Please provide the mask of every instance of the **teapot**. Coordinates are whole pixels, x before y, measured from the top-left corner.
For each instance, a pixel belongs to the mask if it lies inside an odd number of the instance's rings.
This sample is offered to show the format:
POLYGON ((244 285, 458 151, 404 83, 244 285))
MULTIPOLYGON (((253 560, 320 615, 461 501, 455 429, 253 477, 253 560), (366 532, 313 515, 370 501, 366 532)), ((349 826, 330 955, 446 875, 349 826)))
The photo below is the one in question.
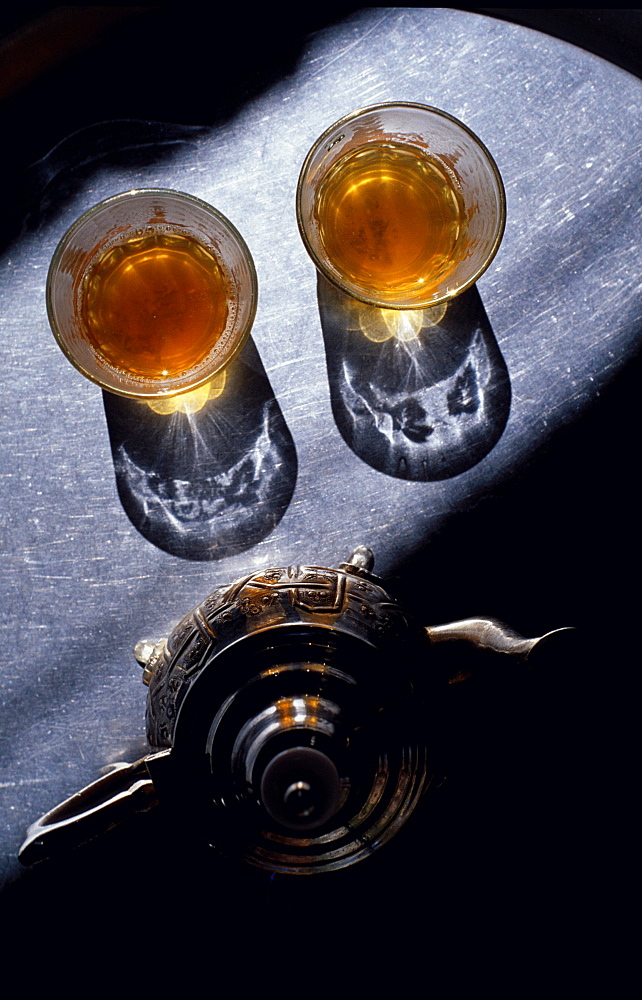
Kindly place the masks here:
POLYGON ((121 763, 32 824, 18 857, 28 865, 98 836, 133 815, 163 803, 197 837, 222 852, 274 873, 309 874, 344 868, 366 858, 390 841, 409 819, 428 790, 444 778, 430 726, 449 687, 469 676, 440 654, 446 645, 463 645, 473 652, 531 665, 572 630, 561 629, 526 640, 494 619, 473 618, 438 626, 422 626, 391 594, 373 573, 374 555, 361 545, 336 569, 316 565, 267 568, 215 589, 161 641, 139 641, 134 651, 148 689, 146 724, 150 753, 135 763, 121 763))

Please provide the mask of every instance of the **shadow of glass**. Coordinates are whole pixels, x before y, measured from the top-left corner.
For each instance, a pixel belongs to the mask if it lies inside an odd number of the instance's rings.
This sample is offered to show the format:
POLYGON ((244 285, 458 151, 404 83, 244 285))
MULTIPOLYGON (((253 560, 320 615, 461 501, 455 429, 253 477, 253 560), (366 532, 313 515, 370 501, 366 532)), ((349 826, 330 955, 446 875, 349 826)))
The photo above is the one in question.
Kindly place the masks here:
POLYGON ((417 311, 384 310, 355 301, 318 274, 318 300, 325 347, 332 408, 337 427, 350 449, 372 468, 391 476, 407 480, 430 481, 447 479, 467 471, 487 455, 500 438, 508 418, 511 396, 509 375, 476 286, 466 291, 447 304, 417 311))
POLYGON ((219 379, 183 398, 191 412, 173 408, 181 397, 152 404, 103 393, 118 492, 124 509, 136 529, 153 544, 172 555, 194 560, 221 559, 247 550, 267 536, 281 520, 291 500, 298 472, 295 446, 251 337, 240 354, 219 379))

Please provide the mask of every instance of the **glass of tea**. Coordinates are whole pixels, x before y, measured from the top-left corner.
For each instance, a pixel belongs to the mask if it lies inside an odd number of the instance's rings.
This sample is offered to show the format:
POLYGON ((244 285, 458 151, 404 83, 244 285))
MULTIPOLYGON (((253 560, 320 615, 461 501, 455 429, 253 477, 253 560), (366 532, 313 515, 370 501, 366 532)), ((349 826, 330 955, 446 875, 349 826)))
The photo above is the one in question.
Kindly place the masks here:
POLYGON ((254 319, 258 296, 255 268, 247 246, 235 227, 213 207, 191 195, 164 189, 144 189, 117 194, 90 209, 70 227, 55 250, 47 279, 47 308, 51 328, 64 354, 82 374, 108 391, 129 397, 146 398, 176 395, 206 383, 232 360, 246 341, 254 319))
POLYGON ((448 300, 476 282, 493 259, 501 241, 505 224, 505 193, 499 170, 485 146, 469 128, 448 114, 433 107, 411 103, 375 105, 347 115, 324 132, 309 151, 300 174, 297 192, 297 220, 304 244, 320 272, 348 295, 370 305, 395 309, 421 309, 448 300))

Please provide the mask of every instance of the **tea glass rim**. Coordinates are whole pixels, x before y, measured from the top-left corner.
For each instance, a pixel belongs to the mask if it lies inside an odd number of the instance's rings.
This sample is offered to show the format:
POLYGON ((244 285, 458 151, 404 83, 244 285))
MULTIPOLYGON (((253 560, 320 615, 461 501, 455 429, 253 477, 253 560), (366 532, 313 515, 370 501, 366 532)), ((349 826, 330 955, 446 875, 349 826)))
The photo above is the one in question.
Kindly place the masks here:
POLYGON ((334 285, 351 298, 374 307, 402 311, 430 308, 447 302, 461 294, 477 282, 491 264, 499 249, 504 235, 506 222, 506 195, 503 180, 494 158, 485 144, 473 130, 458 118, 439 108, 419 102, 393 101, 364 106, 341 117, 324 130, 310 148, 303 162, 299 175, 296 194, 296 213, 299 232, 308 254, 319 271, 334 285), (484 261, 470 279, 458 287, 424 304, 412 305, 398 305, 361 293, 342 281, 319 257, 307 235, 301 207, 301 196, 309 164, 318 149, 336 129, 365 114, 384 110, 405 108, 423 111, 447 119, 467 134, 479 148, 486 159, 496 180, 499 199, 499 218, 493 243, 484 261))
POLYGON ((68 361, 87 379, 105 391, 130 399, 149 400, 175 397, 192 391, 208 383, 237 357, 250 335, 256 315, 258 299, 258 282, 255 265, 249 247, 236 226, 219 210, 203 199, 189 193, 169 188, 143 187, 118 192, 103 199, 84 211, 65 231, 56 246, 48 270, 46 285, 46 308, 49 325, 58 346, 68 361), (217 218, 236 240, 247 265, 251 287, 249 311, 245 325, 228 357, 217 368, 210 370, 188 386, 175 389, 162 387, 162 379, 158 379, 159 389, 155 391, 116 388, 87 370, 68 348, 64 340, 55 317, 52 299, 52 284, 61 258, 78 229, 97 212, 115 203, 139 196, 158 196, 172 196, 181 201, 187 201, 217 218))

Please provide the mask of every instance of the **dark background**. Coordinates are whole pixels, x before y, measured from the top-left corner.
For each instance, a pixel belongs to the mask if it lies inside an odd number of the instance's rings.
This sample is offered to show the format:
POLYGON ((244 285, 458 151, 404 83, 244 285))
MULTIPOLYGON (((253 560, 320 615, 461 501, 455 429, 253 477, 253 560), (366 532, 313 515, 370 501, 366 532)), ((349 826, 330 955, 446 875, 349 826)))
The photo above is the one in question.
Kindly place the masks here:
MULTIPOLYGON (((208 956, 241 978, 251 970, 301 991, 300 963, 334 988, 343 974, 333 960, 342 955, 358 977, 385 967, 405 995, 407 970, 415 969, 425 985, 445 975, 454 985, 463 971, 482 977, 514 970, 514 995, 522 996, 525 985, 554 970, 569 984, 601 963, 615 937, 625 953, 625 924, 620 918, 630 886, 632 719, 638 658, 635 637, 640 550, 638 482, 640 357, 619 375, 580 421, 562 430, 512 480, 469 513, 456 515, 414 563, 398 566, 392 586, 416 610, 424 607, 430 582, 431 622, 445 621, 471 613, 494 614, 528 636, 565 624, 578 626, 575 654, 526 679, 503 671, 453 691, 450 778, 386 851, 351 870, 311 879, 274 878, 211 856, 183 839, 160 814, 61 861, 35 869, 7 888, 0 905, 19 941, 38 953, 53 948, 69 969, 78 954, 92 955, 97 968, 119 966, 122 952, 152 955, 151 968, 181 970, 208 956)), ((32 198, 29 166, 69 133, 94 122, 125 118, 208 125, 222 121, 272 82, 292 70, 307 35, 360 8, 331 5, 289 13, 265 6, 251 15, 212 6, 208 30, 202 30, 202 6, 141 7, 69 7, 30 5, 0 15, 0 113, 4 140, 0 179, 17 196, 5 199, 0 235, 3 250, 17 235, 32 198), (92 79, 90 101, 77 82, 92 79)), ((517 22, 574 43, 640 76, 642 68, 642 14, 640 10, 460 8, 517 22)))

